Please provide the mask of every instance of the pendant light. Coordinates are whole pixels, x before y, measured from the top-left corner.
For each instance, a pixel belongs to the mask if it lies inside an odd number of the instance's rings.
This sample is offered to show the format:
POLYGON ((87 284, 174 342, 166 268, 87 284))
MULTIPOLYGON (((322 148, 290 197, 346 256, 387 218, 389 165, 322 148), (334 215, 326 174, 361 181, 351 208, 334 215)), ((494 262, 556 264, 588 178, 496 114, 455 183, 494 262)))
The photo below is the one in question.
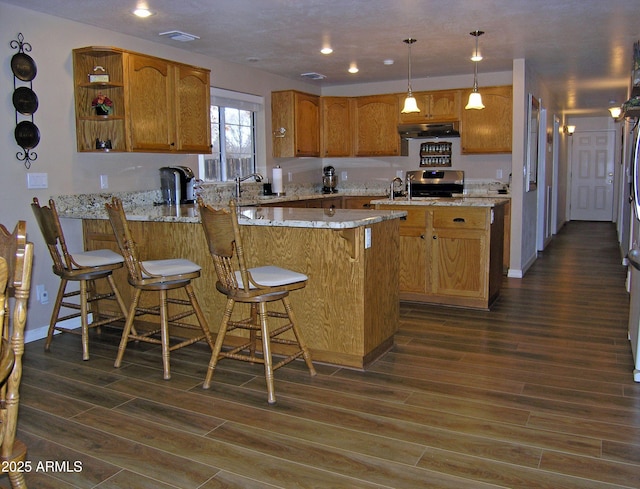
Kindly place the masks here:
POLYGON ((403 106, 401 113, 414 113, 421 112, 417 105, 416 100, 412 93, 411 80, 411 45, 416 42, 416 39, 409 38, 402 41, 408 45, 408 93, 403 106))
POLYGON ((477 30, 469 33, 476 38, 475 45, 475 51, 472 59, 474 59, 474 82, 472 91, 469 97, 468 103, 465 107, 466 110, 472 109, 476 109, 478 110, 486 108, 482 102, 481 94, 478 92, 477 71, 477 67, 480 57, 479 59, 478 40, 479 36, 483 35, 485 32, 477 30))

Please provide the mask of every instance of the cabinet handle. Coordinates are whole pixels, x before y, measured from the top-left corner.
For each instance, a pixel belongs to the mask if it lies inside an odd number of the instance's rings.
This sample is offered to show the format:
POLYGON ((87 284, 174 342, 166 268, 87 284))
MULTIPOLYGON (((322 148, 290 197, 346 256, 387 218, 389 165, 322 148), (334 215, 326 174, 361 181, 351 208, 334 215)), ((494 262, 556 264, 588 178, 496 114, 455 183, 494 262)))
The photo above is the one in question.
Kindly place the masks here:
POLYGON ((453 222, 460 222, 464 223, 465 221, 465 219, 463 218, 457 217, 459 218, 455 218, 454 217, 453 222))
POLYGON ((423 233, 421 236, 420 234, 420 238, 424 240, 426 239, 426 237, 423 233))
POLYGON ((404 216, 400 217, 400 220, 405 221, 407 220, 407 216, 404 216))
POLYGON ((436 240, 437 239, 437 235, 433 235, 432 238, 432 239, 436 240))
MULTIPOLYGON (((370 203, 366 203, 365 205, 364 203, 362 207, 365 208, 371 208, 371 204, 370 203)), ((406 220, 406 216, 404 219, 406 220)))

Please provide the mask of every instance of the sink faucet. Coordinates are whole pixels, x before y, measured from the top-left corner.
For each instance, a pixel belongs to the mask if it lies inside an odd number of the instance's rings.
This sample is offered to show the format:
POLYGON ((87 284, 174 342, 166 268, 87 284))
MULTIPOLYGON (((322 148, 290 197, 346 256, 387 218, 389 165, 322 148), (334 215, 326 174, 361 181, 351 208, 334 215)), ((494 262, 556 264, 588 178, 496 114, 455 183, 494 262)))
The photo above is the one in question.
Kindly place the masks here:
POLYGON ((391 181, 390 186, 390 194, 389 196, 390 200, 394 200, 395 188, 395 183, 399 183, 402 188, 402 180, 400 177, 396 177, 391 181))
POLYGON ((241 188, 240 183, 252 177, 254 177, 256 182, 261 182, 263 178, 261 174, 257 173, 253 173, 251 174, 243 177, 237 176, 235 179, 235 185, 236 187, 235 192, 236 196, 236 200, 239 200, 241 195, 241 188))

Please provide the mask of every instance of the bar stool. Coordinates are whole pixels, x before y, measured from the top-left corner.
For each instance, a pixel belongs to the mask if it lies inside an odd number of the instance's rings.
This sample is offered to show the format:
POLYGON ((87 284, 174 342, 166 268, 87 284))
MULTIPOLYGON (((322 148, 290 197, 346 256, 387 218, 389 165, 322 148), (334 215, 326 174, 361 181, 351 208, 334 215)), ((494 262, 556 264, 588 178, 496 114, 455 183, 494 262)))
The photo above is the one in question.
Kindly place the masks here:
POLYGON ((274 371, 299 357, 303 357, 312 377, 316 375, 312 360, 295 320, 289 297, 291 291, 305 288, 308 278, 305 274, 274 266, 262 266, 248 269, 239 229, 235 201, 230 201, 230 212, 223 209, 216 210, 205 204, 200 197, 198 201, 201 220, 218 279, 216 289, 227 297, 226 305, 222 321, 208 368, 203 387, 208 390, 218 361, 224 358, 264 364, 265 375, 269 404, 275 404, 274 371), (249 339, 241 345, 222 351, 225 336, 228 332, 238 328, 249 331, 249 339), (296 350, 274 365, 271 352, 271 343, 294 346, 296 350), (250 304, 250 314, 248 318, 236 320, 231 319, 236 302, 250 304), (286 321, 271 330, 268 324, 268 318, 276 318, 286 321), (284 312, 268 309, 268 304, 281 302, 284 308, 284 312), (280 337, 283 333, 291 330, 296 341, 280 337), (257 357, 256 350, 261 341, 262 355, 257 357))
POLYGON ((213 351, 214 343, 207 322, 196 298, 191 281, 200 276, 201 266, 185 259, 140 260, 137 246, 132 237, 121 200, 113 196, 111 204, 107 203, 106 207, 113 230, 128 270, 128 281, 135 291, 127 315, 127 319, 119 346, 115 367, 120 367, 128 341, 140 341, 161 345, 162 353, 164 380, 170 380, 170 352, 205 339, 213 351), (160 327, 149 331, 138 333, 132 328, 135 317, 145 315, 160 316, 160 327), (202 334, 170 345, 170 325, 193 330, 201 329, 202 334), (158 293, 159 304, 151 307, 144 307, 139 305, 142 292, 158 293), (187 300, 167 296, 169 290, 185 289, 187 300), (187 307, 170 316, 168 309, 168 303, 187 307), (199 327, 179 320, 194 314, 196 315, 199 327), (160 332, 160 339, 156 337, 160 332))
POLYGON ((105 249, 69 254, 53 198, 49 200, 49 207, 41 206, 35 197, 31 206, 40 229, 53 261, 53 272, 61 279, 49 326, 45 349, 49 351, 55 330, 82 336, 83 360, 89 360, 89 343, 88 334, 89 328, 95 328, 126 319, 126 307, 113 279, 112 272, 123 267, 123 257, 112 250, 105 249), (57 324, 76 317, 81 317, 81 331, 57 324), (98 308, 102 300, 117 301, 118 312, 98 308), (96 286, 99 280, 106 280, 110 289, 104 293, 98 293, 96 286), (66 292, 68 282, 78 282, 80 290, 66 292), (67 301, 66 299, 80 295, 79 304, 67 301), (67 315, 61 315, 62 308, 78 311, 67 315), (93 315, 89 324, 89 313, 93 315))

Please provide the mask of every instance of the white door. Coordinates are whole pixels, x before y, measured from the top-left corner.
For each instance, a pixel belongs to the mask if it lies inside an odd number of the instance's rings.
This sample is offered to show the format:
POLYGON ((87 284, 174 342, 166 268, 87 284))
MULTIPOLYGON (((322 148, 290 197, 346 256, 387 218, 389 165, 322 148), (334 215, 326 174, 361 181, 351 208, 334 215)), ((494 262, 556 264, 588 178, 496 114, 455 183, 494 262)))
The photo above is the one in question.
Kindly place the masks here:
POLYGON ((576 133, 572 136, 571 189, 571 201, 570 220, 613 221, 614 151, 615 133, 611 131, 594 131, 590 132, 576 133))

